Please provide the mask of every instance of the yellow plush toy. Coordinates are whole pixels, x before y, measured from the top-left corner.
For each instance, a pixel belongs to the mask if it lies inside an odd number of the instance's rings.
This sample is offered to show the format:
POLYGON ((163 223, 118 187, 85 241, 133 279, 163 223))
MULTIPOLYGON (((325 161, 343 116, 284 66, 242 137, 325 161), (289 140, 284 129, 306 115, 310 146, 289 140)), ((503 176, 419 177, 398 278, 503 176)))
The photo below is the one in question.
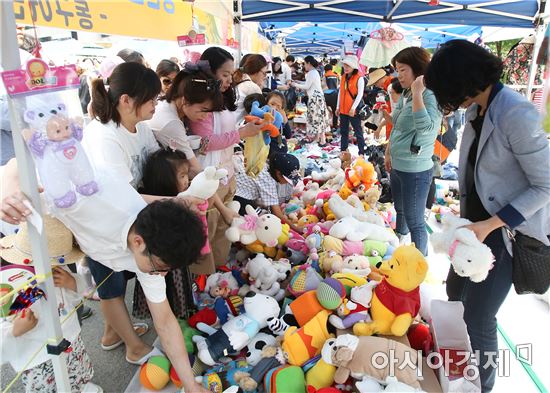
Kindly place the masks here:
POLYGON ((411 244, 410 246, 402 246, 396 249, 390 260, 383 262, 379 269, 384 278, 375 288, 370 309, 371 315, 373 321, 369 323, 356 323, 353 328, 354 335, 367 335, 377 334, 403 336, 407 331, 412 321, 420 309, 420 299, 419 286, 425 278, 428 270, 428 265, 423 255, 411 244))
POLYGON ((336 371, 336 367, 327 363, 321 358, 313 367, 306 372, 306 384, 313 386, 317 391, 323 388, 330 387, 334 382, 334 376, 336 371))

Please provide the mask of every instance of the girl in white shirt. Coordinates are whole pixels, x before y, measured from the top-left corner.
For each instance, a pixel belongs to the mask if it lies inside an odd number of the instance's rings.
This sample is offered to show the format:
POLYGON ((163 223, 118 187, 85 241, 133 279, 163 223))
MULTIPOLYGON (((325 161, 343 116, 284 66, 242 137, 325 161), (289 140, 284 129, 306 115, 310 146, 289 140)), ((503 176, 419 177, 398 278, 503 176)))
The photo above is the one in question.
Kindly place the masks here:
POLYGON ((321 79, 317 68, 319 65, 318 61, 312 56, 306 56, 304 60, 306 73, 305 83, 292 82, 291 86, 301 90, 305 90, 308 96, 306 133, 310 141, 315 142, 319 142, 320 146, 324 146, 326 142, 324 133, 330 129, 330 127, 327 116, 327 109, 321 84, 321 79))
POLYGON ((257 54, 250 54, 244 58, 239 68, 233 75, 233 83, 237 92, 237 109, 235 112, 237 124, 241 122, 244 119, 245 111, 243 103, 245 98, 251 94, 262 94, 262 87, 264 86, 268 71, 268 64, 264 56, 257 54))

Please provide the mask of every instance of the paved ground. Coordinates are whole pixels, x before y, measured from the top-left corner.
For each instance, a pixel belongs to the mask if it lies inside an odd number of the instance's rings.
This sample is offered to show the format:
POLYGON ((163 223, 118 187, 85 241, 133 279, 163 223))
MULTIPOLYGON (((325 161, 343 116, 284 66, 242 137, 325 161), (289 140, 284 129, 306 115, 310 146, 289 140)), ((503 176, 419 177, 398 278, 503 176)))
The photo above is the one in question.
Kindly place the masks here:
MULTIPOLYGON (((99 343, 103 330, 103 321, 99 307, 99 302, 92 301, 88 301, 88 305, 94 310, 94 315, 83 321, 82 332, 82 337, 94 366, 95 376, 94 374, 93 382, 103 387, 106 393, 119 393, 124 392, 128 384, 138 367, 128 364, 125 360, 125 356, 124 345, 115 350, 107 352, 102 350, 99 343)), ((16 375, 10 365, 3 365, 0 374, 2 392, 16 375)), ((129 282, 126 299, 130 311, 134 284, 134 279, 129 282)), ((23 386, 19 380, 9 391, 15 393, 24 392, 23 386)), ((150 331, 144 337, 145 341, 149 343, 153 342, 156 336, 155 331, 150 331)), ((153 327, 151 321, 144 321, 149 323, 150 327, 153 327)))

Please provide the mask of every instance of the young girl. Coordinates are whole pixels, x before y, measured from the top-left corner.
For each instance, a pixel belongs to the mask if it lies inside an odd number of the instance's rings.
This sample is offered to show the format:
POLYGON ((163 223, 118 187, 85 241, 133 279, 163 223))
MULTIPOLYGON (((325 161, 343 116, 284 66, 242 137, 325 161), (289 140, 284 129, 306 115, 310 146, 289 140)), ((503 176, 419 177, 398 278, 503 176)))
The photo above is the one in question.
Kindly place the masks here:
POLYGON ((235 193, 235 170, 232 160, 234 145, 239 143, 240 139, 256 135, 261 132, 262 126, 250 123, 238 128, 235 114, 236 106, 235 92, 232 87, 232 75, 234 71, 234 60, 230 53, 220 47, 210 47, 204 51, 201 57, 201 61, 207 61, 213 74, 220 85, 220 90, 223 96, 223 108, 208 114, 203 120, 196 121, 192 118, 189 124, 192 133, 201 137, 201 145, 197 157, 203 168, 213 166, 225 168, 228 172, 227 178, 221 180, 217 193, 219 203, 214 199, 215 209, 209 209, 207 216, 209 239, 212 250, 213 261, 205 260, 191 267, 191 272, 195 274, 210 274, 215 272, 215 265, 225 265, 231 244, 225 236, 225 232, 230 224, 233 217, 233 211, 225 206, 232 200, 235 193))
MULTIPOLYGON (((40 349, 47 339, 45 323, 40 313, 46 309, 39 305, 45 298, 39 299, 28 308, 18 312, 14 317, 8 317, 8 310, 16 295, 4 300, 0 314, 0 320, 2 359, 8 360, 17 373, 24 370, 21 378, 26 392, 38 392, 51 393, 59 391, 56 387, 53 365, 45 348, 40 349), (39 349, 38 355, 30 360, 39 349)), ((72 392, 102 392, 102 388, 90 382, 93 376, 93 367, 80 335, 80 327, 76 312, 70 314, 82 299, 81 294, 86 287, 82 278, 78 275, 70 272, 67 267, 58 265, 53 267, 53 279, 56 292, 47 297, 54 300, 58 306, 59 319, 64 337, 71 343, 71 349, 67 357, 67 368, 72 392)), ((34 275, 34 271, 29 265, 18 267, 30 258, 31 249, 24 249, 24 245, 29 245, 28 232, 24 224, 16 235, 10 235, 2 239, 2 248, 0 252, 2 259, 15 264, 2 267, 0 274, 2 289, 0 297, 18 288, 34 275), (14 244, 19 244, 21 248, 16 248, 14 244)), ((72 235, 60 221, 44 215, 49 250, 58 255, 64 255, 64 264, 74 263, 83 256, 79 250, 72 247, 73 242, 72 235), (61 244, 67 245, 67 249, 60 249, 61 244)), ((57 262, 57 258, 51 260, 57 262)))
MULTIPOLYGON (((144 167, 143 186, 142 192, 150 195, 175 196, 189 187, 189 164, 184 153, 177 150, 162 149, 150 155, 144 167)), ((192 291, 189 270, 185 268, 172 270, 165 275, 166 283, 166 295, 175 316, 179 318, 187 318, 187 311, 192 304, 192 291)), ((134 293, 133 316, 139 319, 149 319, 150 315, 144 292, 140 285, 136 285, 134 293)))

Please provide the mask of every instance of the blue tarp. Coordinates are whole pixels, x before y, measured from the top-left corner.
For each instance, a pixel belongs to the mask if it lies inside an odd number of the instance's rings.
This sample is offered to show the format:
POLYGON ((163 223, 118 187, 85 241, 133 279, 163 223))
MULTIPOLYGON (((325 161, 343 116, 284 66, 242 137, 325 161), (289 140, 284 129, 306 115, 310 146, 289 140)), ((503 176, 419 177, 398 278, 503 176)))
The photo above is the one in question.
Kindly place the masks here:
POLYGON ((242 0, 242 11, 243 21, 278 22, 345 22, 349 23, 358 22, 386 22, 405 23, 452 24, 484 26, 523 27, 533 27, 538 8, 538 0, 511 0, 502 2, 478 0, 466 0, 444 1, 433 7, 426 2, 413 0, 398 1, 396 9, 394 2, 390 0, 365 0, 317 1, 313 0, 276 2, 269 0, 242 0))

